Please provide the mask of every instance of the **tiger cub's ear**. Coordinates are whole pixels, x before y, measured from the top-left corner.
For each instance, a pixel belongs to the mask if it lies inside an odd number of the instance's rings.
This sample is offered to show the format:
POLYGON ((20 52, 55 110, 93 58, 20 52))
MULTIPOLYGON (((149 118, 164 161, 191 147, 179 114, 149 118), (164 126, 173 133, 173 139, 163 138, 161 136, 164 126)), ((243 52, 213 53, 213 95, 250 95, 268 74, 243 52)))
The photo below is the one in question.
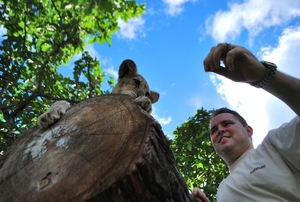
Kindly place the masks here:
POLYGON ((154 103, 158 101, 160 96, 160 94, 159 93, 154 91, 150 91, 150 99, 152 103, 154 103))
POLYGON ((133 77, 137 75, 138 75, 137 67, 135 63, 133 63, 135 62, 129 59, 125 59, 127 60, 124 60, 121 64, 119 68, 119 73, 118 71, 119 77, 119 79, 124 78, 128 78, 133 77))

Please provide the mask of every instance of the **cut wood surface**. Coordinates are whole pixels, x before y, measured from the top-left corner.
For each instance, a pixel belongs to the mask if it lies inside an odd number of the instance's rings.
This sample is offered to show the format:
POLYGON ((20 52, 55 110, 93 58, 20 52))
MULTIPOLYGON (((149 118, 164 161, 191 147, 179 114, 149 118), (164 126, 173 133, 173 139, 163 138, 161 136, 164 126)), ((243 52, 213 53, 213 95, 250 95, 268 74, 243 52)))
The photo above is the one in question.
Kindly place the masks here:
POLYGON ((0 159, 0 201, 10 202, 65 201, 137 202, 153 202, 157 201, 176 202, 192 201, 183 178, 179 172, 172 151, 159 125, 152 116, 143 111, 128 95, 110 94, 86 100, 70 108, 67 112, 57 123, 45 130, 41 130, 36 126, 31 128, 21 135, 8 151, 0 159))

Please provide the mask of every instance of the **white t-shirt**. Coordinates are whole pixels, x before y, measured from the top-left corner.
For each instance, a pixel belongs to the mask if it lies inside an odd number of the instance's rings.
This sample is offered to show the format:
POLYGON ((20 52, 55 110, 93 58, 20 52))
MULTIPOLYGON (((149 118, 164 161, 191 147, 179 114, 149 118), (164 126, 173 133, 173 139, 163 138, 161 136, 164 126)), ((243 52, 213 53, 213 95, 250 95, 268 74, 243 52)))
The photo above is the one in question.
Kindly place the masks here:
POLYGON ((297 116, 288 123, 284 124, 278 129, 271 130, 260 145, 255 149, 250 150, 243 154, 230 168, 230 175, 220 184, 217 195, 217 202, 286 202, 300 202, 300 118, 297 116))

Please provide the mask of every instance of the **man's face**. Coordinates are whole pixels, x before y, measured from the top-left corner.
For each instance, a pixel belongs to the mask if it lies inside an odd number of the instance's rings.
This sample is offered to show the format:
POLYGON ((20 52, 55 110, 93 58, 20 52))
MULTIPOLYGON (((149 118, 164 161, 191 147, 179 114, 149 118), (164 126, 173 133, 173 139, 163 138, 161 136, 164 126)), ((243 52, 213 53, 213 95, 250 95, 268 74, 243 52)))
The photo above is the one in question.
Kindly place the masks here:
POLYGON ((211 140, 216 152, 228 163, 233 160, 234 161, 245 152, 248 148, 252 146, 251 135, 252 137, 252 128, 249 126, 244 127, 241 123, 233 114, 227 113, 221 113, 213 118, 210 123, 210 128, 211 140))

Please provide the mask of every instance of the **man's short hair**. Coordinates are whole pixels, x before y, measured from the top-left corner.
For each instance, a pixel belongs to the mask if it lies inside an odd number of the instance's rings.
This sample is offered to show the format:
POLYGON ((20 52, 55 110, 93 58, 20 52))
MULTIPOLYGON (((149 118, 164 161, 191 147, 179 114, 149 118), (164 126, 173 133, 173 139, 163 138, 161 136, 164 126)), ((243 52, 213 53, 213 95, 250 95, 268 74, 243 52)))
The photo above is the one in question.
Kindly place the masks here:
POLYGON ((225 107, 217 109, 212 112, 211 119, 209 120, 211 120, 216 116, 223 113, 229 113, 234 115, 237 119, 237 121, 238 119, 245 128, 248 125, 246 121, 240 114, 235 111, 229 109, 225 107))

